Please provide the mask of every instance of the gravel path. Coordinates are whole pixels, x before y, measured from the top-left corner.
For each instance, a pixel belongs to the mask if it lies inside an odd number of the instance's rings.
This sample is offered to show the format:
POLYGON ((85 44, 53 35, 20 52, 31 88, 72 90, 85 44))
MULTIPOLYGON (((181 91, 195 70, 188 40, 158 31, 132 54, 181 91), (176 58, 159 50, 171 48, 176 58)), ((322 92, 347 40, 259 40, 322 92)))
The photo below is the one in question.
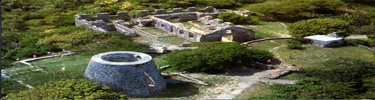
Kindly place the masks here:
MULTIPOLYGON (((268 75, 276 72, 282 70, 280 69, 274 69, 270 70, 255 70, 244 72, 237 73, 233 73, 227 74, 232 76, 232 75, 240 80, 240 82, 236 85, 238 86, 232 87, 233 91, 228 92, 217 95, 215 98, 211 98, 214 99, 232 99, 239 94, 248 87, 249 87, 255 84, 259 81, 264 80, 263 78, 264 78, 268 75)), ((230 87, 226 87, 227 89, 232 88, 230 87)))

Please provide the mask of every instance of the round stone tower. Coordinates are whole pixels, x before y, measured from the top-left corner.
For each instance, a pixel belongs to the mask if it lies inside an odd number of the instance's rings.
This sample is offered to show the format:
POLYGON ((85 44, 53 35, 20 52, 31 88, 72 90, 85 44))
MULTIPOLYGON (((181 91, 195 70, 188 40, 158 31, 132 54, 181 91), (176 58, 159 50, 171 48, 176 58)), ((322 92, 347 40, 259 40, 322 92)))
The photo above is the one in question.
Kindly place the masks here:
POLYGON ((102 83, 102 85, 108 86, 112 89, 116 91, 121 92, 131 97, 141 97, 148 96, 160 91, 166 87, 166 83, 160 72, 157 68, 151 56, 143 53, 138 52, 122 51, 111 52, 101 53, 92 57, 90 62, 87 67, 84 74, 85 77, 91 80, 102 83))

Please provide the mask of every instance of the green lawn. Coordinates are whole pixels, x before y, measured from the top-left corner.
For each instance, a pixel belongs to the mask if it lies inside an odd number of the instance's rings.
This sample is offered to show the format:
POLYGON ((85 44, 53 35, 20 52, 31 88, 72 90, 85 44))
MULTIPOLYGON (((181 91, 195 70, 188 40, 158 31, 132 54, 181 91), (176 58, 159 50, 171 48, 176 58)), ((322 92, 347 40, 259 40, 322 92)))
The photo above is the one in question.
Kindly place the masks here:
MULTIPOLYGON (((83 78, 84 72, 90 60, 93 55, 91 54, 82 54, 78 53, 73 55, 64 58, 58 57, 47 59, 31 62, 34 66, 37 66, 43 69, 45 71, 32 71, 30 70, 35 70, 37 68, 32 68, 28 66, 17 66, 5 69, 7 71, 6 75, 9 75, 11 73, 19 73, 18 75, 12 75, 11 78, 19 79, 20 80, 24 81, 24 83, 29 84, 34 87, 50 81, 57 81, 64 78, 72 79, 76 79, 83 78), (63 72, 62 68, 64 67, 66 68, 63 72), (20 73, 22 72, 27 72, 23 74, 20 73)), ((163 66, 163 64, 160 59, 164 57, 166 57, 165 53, 164 55, 152 55, 154 59, 154 60, 158 67, 163 66)))
POLYGON ((256 83, 258 84, 254 84, 253 86, 249 87, 243 91, 233 99, 247 99, 253 97, 260 97, 270 94, 271 90, 272 89, 269 89, 268 85, 260 83, 256 83))
POLYGON ((30 71, 35 69, 37 68, 33 68, 26 66, 13 67, 9 69, 13 69, 15 70, 10 72, 14 73, 12 72, 19 72, 17 73, 23 72, 27 72, 27 73, 10 76, 13 78, 15 78, 23 81, 28 84, 35 87, 47 82, 52 81, 56 81, 65 78, 74 79, 83 78, 83 74, 92 56, 93 55, 86 55, 74 54, 76 55, 69 56, 65 58, 58 57, 32 62, 33 65, 41 68, 45 71, 30 71), (64 71, 62 71, 62 67, 66 67, 64 71))
POLYGON ((252 29, 257 32, 256 33, 255 36, 258 37, 267 38, 284 37, 288 37, 289 31, 282 25, 278 22, 272 22, 264 21, 260 21, 260 25, 242 25, 248 28, 252 29))
POLYGON ((158 38, 159 41, 167 44, 174 45, 178 46, 185 42, 189 42, 189 41, 179 37, 167 37, 163 38, 158 38))
POLYGON ((152 29, 143 29, 141 30, 147 32, 156 36, 170 36, 170 34, 167 34, 169 33, 165 31, 160 29, 154 28, 152 29))
POLYGON ((271 42, 271 40, 259 42, 254 43, 247 45, 250 46, 257 49, 270 50, 276 47, 281 46, 287 44, 287 39, 282 39, 284 40, 272 40, 271 42))
POLYGON ((292 64, 296 64, 298 68, 299 67, 309 67, 320 66, 322 62, 334 58, 342 57, 346 57, 358 59, 365 61, 374 61, 374 58, 370 51, 367 50, 363 48, 355 46, 345 46, 341 47, 333 48, 320 47, 312 45, 306 45, 305 49, 301 50, 291 50, 284 46, 274 51, 274 53, 277 53, 284 62, 290 65, 292 64), (290 55, 292 55, 292 59, 289 58, 290 55))
POLYGON ((291 74, 290 74, 286 76, 281 77, 280 79, 289 80, 300 80, 306 78, 306 77, 304 74, 300 73, 293 73, 291 74))
POLYGON ((199 25, 207 25, 201 22, 192 22, 199 25))
POLYGON ((193 26, 193 25, 188 22, 181 22, 183 26, 187 29, 189 29, 195 26, 193 26))

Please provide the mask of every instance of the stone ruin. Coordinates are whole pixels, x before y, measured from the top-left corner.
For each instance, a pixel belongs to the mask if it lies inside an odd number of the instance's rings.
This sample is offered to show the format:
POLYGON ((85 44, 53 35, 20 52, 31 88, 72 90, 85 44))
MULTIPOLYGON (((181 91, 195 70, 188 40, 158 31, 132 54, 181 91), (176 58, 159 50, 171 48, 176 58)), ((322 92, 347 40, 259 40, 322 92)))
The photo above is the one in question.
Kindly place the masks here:
POLYGON ((116 31, 128 34, 136 37, 135 31, 129 28, 134 25, 124 21, 132 21, 136 25, 143 27, 153 27, 164 30, 170 34, 180 37, 193 42, 201 42, 222 41, 231 42, 233 41, 238 42, 242 42, 252 40, 255 36, 255 32, 251 29, 246 28, 239 26, 235 26, 229 22, 225 22, 220 19, 214 19, 213 16, 216 16, 221 13, 228 12, 234 12, 240 15, 247 16, 247 20, 250 20, 252 12, 246 10, 234 11, 226 9, 217 9, 209 6, 203 9, 199 9, 195 7, 190 7, 185 10, 181 8, 173 8, 172 11, 167 11, 164 9, 157 9, 152 12, 148 10, 140 10, 136 11, 135 18, 131 19, 127 12, 119 12, 115 15, 110 15, 107 13, 99 13, 92 17, 86 14, 81 14, 75 15, 76 26, 85 25, 94 30, 106 32, 111 31, 116 31), (188 28, 180 24, 175 22, 171 22, 170 19, 176 19, 180 22, 188 22, 194 26, 192 28, 188 28), (111 19, 118 19, 120 20, 109 24, 105 23, 111 19), (201 25, 193 23, 193 21, 196 22, 196 21, 204 23, 206 25, 201 25))
POLYGON ((95 31, 107 32, 110 31, 117 31, 123 33, 125 33, 132 36, 136 36, 136 32, 128 27, 132 24, 124 21, 130 21, 130 17, 128 14, 128 12, 117 12, 117 14, 115 15, 111 15, 108 13, 97 13, 96 16, 91 16, 87 14, 78 14, 74 16, 75 18, 75 25, 78 26, 85 25, 89 28, 95 31), (110 20, 111 19, 118 19, 118 20, 108 24, 108 23, 110 20))
POLYGON ((84 77, 94 81, 99 82, 103 85, 111 87, 114 91, 121 92, 131 97, 140 97, 149 96, 158 92, 166 88, 166 83, 159 70, 156 66, 151 56, 143 53, 126 51, 117 51, 113 52, 108 52, 99 54, 92 57, 90 62, 84 74, 84 77))

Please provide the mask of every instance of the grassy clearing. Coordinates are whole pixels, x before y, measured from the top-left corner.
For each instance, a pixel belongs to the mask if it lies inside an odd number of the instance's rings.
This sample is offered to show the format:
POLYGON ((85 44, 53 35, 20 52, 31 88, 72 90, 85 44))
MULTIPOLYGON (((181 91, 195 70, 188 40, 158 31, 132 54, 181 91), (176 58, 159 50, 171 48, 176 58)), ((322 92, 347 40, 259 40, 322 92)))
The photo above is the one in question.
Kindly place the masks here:
POLYGON ((301 50, 291 50, 289 49, 285 46, 281 47, 274 52, 281 56, 279 58, 286 62, 284 63, 291 65, 291 64, 295 64, 299 67, 309 67, 320 66, 322 62, 334 58, 342 57, 346 57, 358 59, 365 61, 374 61, 374 58, 370 51, 366 50, 366 49, 354 46, 348 46, 333 48, 325 48, 312 45, 305 45, 305 49, 301 50), (290 55, 292 55, 292 59, 289 58, 290 55))
POLYGON ((166 32, 160 29, 155 28, 151 29, 143 29, 141 30, 157 36, 168 36, 171 35, 167 33, 169 32, 166 32))
POLYGON ((255 32, 256 30, 256 37, 269 38, 283 37, 287 37, 289 33, 289 31, 282 25, 278 22, 274 22, 260 21, 260 25, 243 25, 246 27, 254 30, 255 32))
POLYGON ((189 29, 195 26, 193 26, 193 25, 188 22, 181 22, 183 26, 187 29, 189 29))
POLYGON ((289 80, 300 80, 306 78, 306 76, 304 74, 300 73, 293 73, 291 74, 290 74, 286 76, 280 78, 280 79, 289 80))
MULTIPOLYGON (((30 71, 36 68, 31 68, 27 66, 13 67, 14 68, 16 72, 27 71, 28 73, 21 74, 10 76, 13 78, 19 79, 32 86, 37 86, 50 81, 56 81, 65 78, 74 79, 83 78, 83 74, 92 56, 93 55, 81 55, 77 54, 75 55, 69 56, 65 58, 58 57, 47 59, 42 60, 34 62, 32 62, 33 65, 41 68, 45 71, 30 71), (63 72, 62 68, 64 67, 66 68, 63 72)), ((12 73, 14 72, 9 72, 12 73)))
POLYGON ((268 88, 268 85, 261 83, 257 83, 243 91, 233 99, 247 99, 253 97, 260 97, 270 94, 271 90, 271 89, 268 88))
POLYGON ((199 25, 207 25, 201 22, 192 22, 199 25))
POLYGON ((185 42, 189 42, 189 41, 182 38, 176 37, 166 37, 164 38, 158 38, 159 41, 167 44, 174 45, 178 46, 185 42))
POLYGON ((270 50, 276 47, 285 45, 286 43, 287 45, 287 39, 283 39, 285 40, 274 40, 258 42, 247 45, 257 49, 270 50))

